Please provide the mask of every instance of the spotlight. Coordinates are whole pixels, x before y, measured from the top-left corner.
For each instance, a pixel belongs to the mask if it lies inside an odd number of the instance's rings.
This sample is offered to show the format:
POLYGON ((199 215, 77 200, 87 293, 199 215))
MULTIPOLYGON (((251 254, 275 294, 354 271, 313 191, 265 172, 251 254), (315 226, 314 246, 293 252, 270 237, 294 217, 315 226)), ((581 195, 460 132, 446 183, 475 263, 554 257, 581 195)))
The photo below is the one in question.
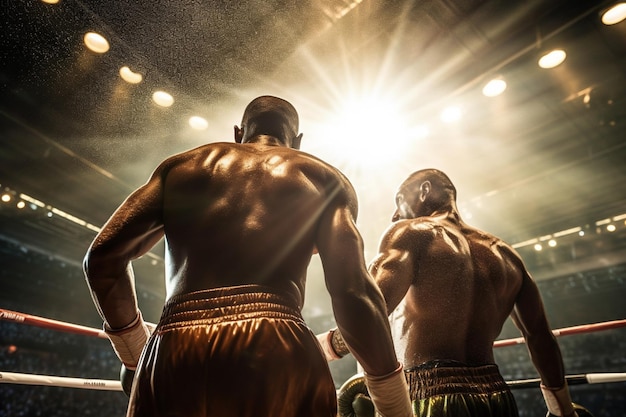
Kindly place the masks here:
POLYGON ((566 59, 566 54, 564 50, 560 49, 555 49, 545 54, 539 59, 538 64, 541 68, 548 69, 554 68, 562 63, 566 59))
POLYGON ((491 80, 483 87, 482 92, 484 96, 489 97, 495 97, 503 93, 507 86, 506 82, 500 78, 496 78, 491 80))
POLYGON ((196 130, 206 130, 208 127, 208 123, 204 118, 197 116, 192 116, 189 120, 188 122, 191 128, 195 129, 196 130))
POLYGON ((134 72, 127 66, 123 66, 122 68, 121 66, 119 73, 122 79, 127 82, 131 84, 137 84, 141 82, 143 78, 142 74, 135 72, 134 72))
POLYGON ((451 106, 446 108, 441 112, 440 117, 443 122, 448 123, 454 123, 459 121, 462 117, 462 108, 455 106, 451 106))
POLYGON ((174 102, 174 101, 173 97, 169 94, 163 91, 158 91, 154 92, 152 97, 154 102, 158 105, 164 107, 170 107, 174 102))
POLYGON ((93 32, 87 32, 84 37, 84 42, 87 47, 94 52, 99 53, 106 53, 109 49, 109 44, 107 40, 101 35, 97 33, 93 32))
POLYGON ((618 23, 626 19, 626 3, 622 2, 615 5, 603 13, 601 18, 602 22, 606 25, 613 25, 618 23))

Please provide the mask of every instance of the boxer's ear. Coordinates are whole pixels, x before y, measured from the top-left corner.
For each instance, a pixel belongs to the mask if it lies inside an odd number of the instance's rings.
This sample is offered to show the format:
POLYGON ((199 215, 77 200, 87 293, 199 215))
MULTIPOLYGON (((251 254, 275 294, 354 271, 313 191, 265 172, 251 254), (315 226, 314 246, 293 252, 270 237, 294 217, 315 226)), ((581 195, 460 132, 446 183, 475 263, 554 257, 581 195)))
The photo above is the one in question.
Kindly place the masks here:
POLYGON ((423 182, 420 186, 420 202, 424 202, 428 194, 430 193, 432 186, 431 182, 427 180, 423 182))
POLYGON ((239 128, 236 124, 234 127, 234 138, 236 143, 242 143, 243 135, 244 133, 243 128, 239 128))
POLYGON ((293 138, 292 141, 291 147, 294 149, 299 150, 300 148, 301 140, 303 136, 303 135, 301 132, 300 134, 293 138))

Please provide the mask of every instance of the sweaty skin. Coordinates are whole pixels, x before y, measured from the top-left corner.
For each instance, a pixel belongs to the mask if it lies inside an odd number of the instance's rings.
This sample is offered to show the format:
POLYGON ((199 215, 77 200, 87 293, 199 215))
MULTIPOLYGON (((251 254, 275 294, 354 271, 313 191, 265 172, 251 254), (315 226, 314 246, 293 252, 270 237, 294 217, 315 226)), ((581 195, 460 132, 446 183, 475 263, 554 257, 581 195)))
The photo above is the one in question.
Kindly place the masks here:
POLYGON ((509 314, 525 338, 532 360, 544 384, 555 387, 563 386, 564 372, 560 350, 548 324, 539 291, 518 254, 507 244, 496 237, 465 224, 461 219, 456 208, 456 191, 448 179, 435 170, 424 170, 412 175, 401 186, 396 196, 397 209, 393 217, 393 223, 383 235, 378 254, 370 266, 370 272, 383 292, 389 314, 402 302, 400 344, 404 349, 405 370, 431 360, 451 359, 473 365, 494 363, 493 344, 509 314))
POLYGON ((131 261, 145 254, 164 236, 166 244, 166 298, 192 291, 244 284, 260 284, 288 291, 298 300, 301 308, 304 301, 306 272, 312 255, 316 250, 321 258, 337 324, 356 357, 371 375, 387 375, 399 365, 394 351, 383 296, 366 270, 362 239, 355 226, 357 199, 351 184, 339 171, 319 159, 298 150, 297 122, 277 127, 273 120, 280 109, 266 117, 244 119, 241 129, 235 127, 235 143, 212 143, 168 158, 158 166, 146 184, 131 194, 110 218, 92 244, 85 259, 86 276, 97 307, 105 321, 113 329, 126 327, 136 316, 137 305, 131 261))

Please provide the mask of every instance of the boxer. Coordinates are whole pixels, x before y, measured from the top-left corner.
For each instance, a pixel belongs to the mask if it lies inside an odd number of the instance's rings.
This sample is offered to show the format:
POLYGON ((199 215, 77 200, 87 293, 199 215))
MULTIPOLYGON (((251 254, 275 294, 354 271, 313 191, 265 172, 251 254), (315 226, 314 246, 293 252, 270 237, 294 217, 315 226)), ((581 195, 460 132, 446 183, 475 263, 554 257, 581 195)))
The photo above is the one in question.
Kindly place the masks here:
POLYGON ((235 126, 235 143, 210 143, 164 159, 145 184, 128 196, 102 228, 87 251, 84 262, 85 275, 95 303, 114 348, 124 366, 121 374, 125 386, 132 381, 127 416, 250 417, 335 417, 337 408, 335 387, 327 364, 315 336, 302 319, 307 267, 315 250, 320 255, 336 320, 347 345, 363 365, 374 405, 384 417, 411 417, 411 408, 407 384, 393 347, 384 298, 365 267, 362 238, 356 227, 357 196, 348 179, 337 169, 315 157, 299 150, 298 115, 291 103, 273 96, 261 96, 251 101, 245 109, 240 128, 235 126), (147 252, 164 237, 166 241, 166 300, 161 317, 153 334, 145 325, 137 304, 132 262, 147 252))
MULTIPOLYGON (((541 378, 541 389, 550 413, 557 416, 572 417, 577 415, 567 386, 560 349, 548 323, 539 291, 521 258, 512 247, 497 237, 469 225, 462 220, 456 205, 457 190, 446 174, 436 169, 426 169, 412 173, 400 186, 395 196, 396 210, 392 217, 392 223, 382 236, 378 253, 368 269, 384 295, 388 313, 395 315, 394 329, 399 331, 395 340, 404 366, 416 416, 517 416, 518 412, 514 397, 500 374, 493 355, 493 344, 509 315, 523 335, 532 361, 541 378)), ((318 335, 328 360, 335 360, 352 349, 341 342, 343 332, 341 328, 318 335)))

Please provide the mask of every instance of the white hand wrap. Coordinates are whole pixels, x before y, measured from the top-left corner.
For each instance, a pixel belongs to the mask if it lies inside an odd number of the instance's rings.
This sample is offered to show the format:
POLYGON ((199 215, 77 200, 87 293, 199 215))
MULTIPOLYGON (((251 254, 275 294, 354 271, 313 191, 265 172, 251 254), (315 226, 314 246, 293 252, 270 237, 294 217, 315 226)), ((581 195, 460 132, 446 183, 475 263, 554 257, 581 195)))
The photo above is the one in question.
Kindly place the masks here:
POLYGON ((574 410, 567 383, 567 381, 561 388, 551 388, 541 384, 540 387, 547 407, 550 414, 557 416, 567 416, 572 414, 574 410))
POLYGON ((364 375, 369 394, 379 415, 383 417, 413 417, 412 405, 410 400, 409 391, 402 365, 400 363, 398 368, 390 374, 383 376, 378 376, 364 375))
POLYGON ((143 349, 151 333, 150 329, 143 320, 141 313, 139 311, 137 317, 127 326, 121 329, 112 330, 107 323, 104 323, 104 330, 109 338, 115 352, 126 368, 132 370, 136 369, 143 349))
POLYGON ((325 356, 327 363, 341 358, 339 355, 338 356, 332 347, 331 337, 332 339, 332 330, 321 334, 316 335, 317 338, 321 346, 325 356))

